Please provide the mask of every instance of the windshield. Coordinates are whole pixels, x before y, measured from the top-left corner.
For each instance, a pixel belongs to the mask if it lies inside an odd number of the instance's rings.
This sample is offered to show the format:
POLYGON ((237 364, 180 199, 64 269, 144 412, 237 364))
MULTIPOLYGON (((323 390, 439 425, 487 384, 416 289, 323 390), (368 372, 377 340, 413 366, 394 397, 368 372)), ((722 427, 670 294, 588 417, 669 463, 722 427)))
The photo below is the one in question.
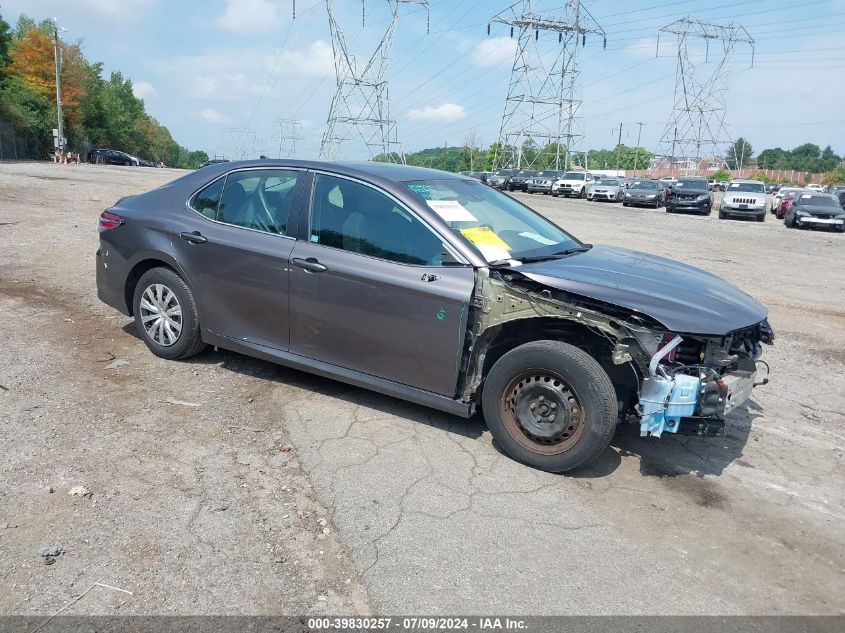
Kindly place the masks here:
POLYGON ((584 245, 558 227, 509 196, 478 182, 457 180, 423 180, 404 183, 408 189, 428 206, 448 224, 453 231, 478 249, 488 262, 553 257, 558 253, 572 249, 581 249, 584 245))
POLYGON ((562 179, 567 180, 585 180, 585 173, 579 172, 566 172, 562 177, 562 179))
POLYGON ((659 188, 659 184, 653 181, 635 181, 630 187, 630 189, 637 189, 656 190, 659 188))
POLYGON ((707 181, 703 180, 691 179, 684 179, 679 181, 674 185, 676 188, 680 187, 693 188, 698 188, 707 189, 708 187, 707 181))
POLYGON ((838 203, 836 199, 828 195, 813 195, 805 194, 800 196, 800 206, 807 206, 832 207, 839 207, 838 203))
POLYGON ((619 186, 619 181, 615 179, 605 179, 603 178, 598 181, 597 180, 597 184, 600 184, 604 186, 619 186))
POLYGON ((537 171, 525 170, 521 170, 517 175, 521 177, 529 177, 537 175, 537 171))
POLYGON ((515 173, 515 170, 505 169, 500 169, 495 172, 495 175, 500 176, 510 176, 515 173))
POLYGON ((764 187, 762 183, 738 182, 731 182, 728 186, 728 190, 731 192, 742 192, 765 193, 764 187))

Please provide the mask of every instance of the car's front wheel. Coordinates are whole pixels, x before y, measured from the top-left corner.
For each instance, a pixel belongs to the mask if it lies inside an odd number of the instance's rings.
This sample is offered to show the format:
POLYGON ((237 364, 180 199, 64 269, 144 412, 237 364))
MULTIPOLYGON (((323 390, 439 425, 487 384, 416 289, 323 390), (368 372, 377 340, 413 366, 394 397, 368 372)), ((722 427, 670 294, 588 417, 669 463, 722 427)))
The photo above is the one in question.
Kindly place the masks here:
POLYGON ((136 329, 150 350, 157 356, 172 360, 188 358, 201 352, 205 346, 202 341, 195 300, 189 287, 181 277, 172 269, 160 267, 147 271, 139 280, 136 286, 133 299, 133 311, 136 329))
POLYGON ((519 461, 539 469, 551 472, 569 471, 594 459, 608 446, 616 426, 617 408, 615 390, 607 374, 595 359, 581 349, 559 341, 544 340, 524 344, 508 352, 494 364, 485 381, 482 397, 484 417, 495 440, 507 454, 519 461))

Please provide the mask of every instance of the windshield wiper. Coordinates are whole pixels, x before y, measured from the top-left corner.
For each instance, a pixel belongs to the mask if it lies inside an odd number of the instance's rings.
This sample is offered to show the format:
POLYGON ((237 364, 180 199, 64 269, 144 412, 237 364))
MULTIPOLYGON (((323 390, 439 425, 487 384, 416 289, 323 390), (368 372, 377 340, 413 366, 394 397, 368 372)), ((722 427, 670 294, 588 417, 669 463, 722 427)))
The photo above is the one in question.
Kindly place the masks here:
POLYGON ((520 257, 516 257, 512 258, 524 263, 528 263, 559 259, 578 253, 585 252, 592 248, 592 244, 584 244, 583 246, 570 248, 550 254, 544 255, 520 257))

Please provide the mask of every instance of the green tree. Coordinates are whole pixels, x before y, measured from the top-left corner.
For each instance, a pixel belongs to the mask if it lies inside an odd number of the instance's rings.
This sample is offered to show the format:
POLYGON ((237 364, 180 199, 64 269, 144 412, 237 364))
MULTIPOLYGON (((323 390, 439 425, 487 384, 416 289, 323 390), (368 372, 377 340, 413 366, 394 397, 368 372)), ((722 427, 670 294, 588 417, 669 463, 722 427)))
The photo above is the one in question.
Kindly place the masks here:
POLYGON ((723 169, 721 169, 712 174, 712 178, 717 181, 722 182, 731 180, 732 176, 730 172, 723 169))
POLYGON ((729 168, 733 170, 741 168, 751 164, 753 156, 753 149, 750 143, 744 137, 739 137, 733 144, 729 146, 726 155, 725 160, 729 168))

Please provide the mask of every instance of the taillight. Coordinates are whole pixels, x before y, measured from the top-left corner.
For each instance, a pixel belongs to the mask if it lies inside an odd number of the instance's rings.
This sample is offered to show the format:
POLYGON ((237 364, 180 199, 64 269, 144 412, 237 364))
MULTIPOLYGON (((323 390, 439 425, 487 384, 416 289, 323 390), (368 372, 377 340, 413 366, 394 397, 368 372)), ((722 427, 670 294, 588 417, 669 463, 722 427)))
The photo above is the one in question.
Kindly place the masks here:
POLYGON ((100 231, 112 229, 122 225, 124 222, 123 218, 116 214, 104 210, 99 217, 99 229, 100 231))

